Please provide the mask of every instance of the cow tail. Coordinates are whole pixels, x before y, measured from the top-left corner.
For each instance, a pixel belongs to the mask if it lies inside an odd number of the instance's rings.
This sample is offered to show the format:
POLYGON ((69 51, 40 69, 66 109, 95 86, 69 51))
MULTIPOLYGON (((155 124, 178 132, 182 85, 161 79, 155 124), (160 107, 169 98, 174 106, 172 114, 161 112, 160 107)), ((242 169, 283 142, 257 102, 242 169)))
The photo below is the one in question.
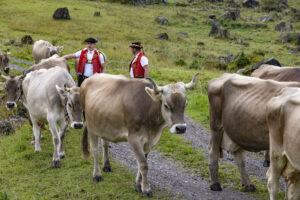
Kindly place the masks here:
POLYGON ((88 133, 87 126, 85 126, 84 131, 82 137, 81 144, 82 142, 82 156, 85 160, 86 159, 90 156, 90 153, 88 147, 89 146, 88 143, 88 133))

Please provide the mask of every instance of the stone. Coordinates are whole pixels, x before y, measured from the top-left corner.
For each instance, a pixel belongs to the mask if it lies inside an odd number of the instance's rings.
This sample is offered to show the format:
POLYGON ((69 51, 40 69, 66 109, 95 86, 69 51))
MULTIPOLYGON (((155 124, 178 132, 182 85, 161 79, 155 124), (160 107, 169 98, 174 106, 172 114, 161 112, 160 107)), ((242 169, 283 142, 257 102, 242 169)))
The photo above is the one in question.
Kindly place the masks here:
POLYGON ((235 21, 241 18, 240 14, 240 10, 236 9, 232 10, 228 10, 220 16, 220 19, 228 20, 232 20, 235 21))
POLYGON ((234 61, 235 60, 235 56, 231 55, 227 56, 222 56, 215 58, 215 61, 217 61, 221 63, 226 63, 227 64, 234 61))
POLYGON ((300 32, 294 32, 296 33, 292 33, 282 34, 280 36, 280 41, 283 43, 289 42, 293 42, 297 44, 300 44, 300 32))
POLYGON ((282 31, 280 32, 287 31, 292 31, 293 30, 293 26, 290 24, 287 25, 286 22, 282 22, 280 23, 275 26, 275 30, 278 31, 282 31))
POLYGON ((69 14, 69 12, 68 8, 64 7, 65 8, 60 8, 56 9, 53 15, 53 19, 58 20, 70 20, 71 18, 69 14))
POLYGON ((241 39, 235 39, 237 40, 232 40, 232 43, 237 44, 242 44, 242 45, 247 47, 248 45, 249 47, 249 43, 245 42, 241 39))
POLYGON ((278 60, 272 57, 271 58, 264 60, 263 60, 260 62, 253 65, 249 68, 248 72, 252 72, 251 73, 260 67, 261 65, 266 64, 273 65, 281 67, 282 66, 278 60))
POLYGON ((240 8, 241 6, 241 5, 237 3, 233 0, 230 0, 228 3, 230 7, 236 8, 240 8))
POLYGON ((269 21, 273 22, 274 20, 275 19, 271 16, 269 15, 265 15, 261 17, 257 20, 260 22, 271 22, 269 21))
POLYGON ((259 2, 256 0, 243 0, 242 5, 244 6, 242 7, 251 8, 258 7, 259 6, 259 2))
POLYGON ((178 36, 187 37, 188 37, 188 33, 182 32, 177 33, 180 35, 178 36))
POLYGON ((216 19, 216 15, 214 14, 210 14, 209 17, 209 19, 215 20, 216 19))
POLYGON ((200 46, 204 46, 206 44, 203 42, 198 42, 197 45, 200 46))
POLYGON ((168 18, 159 16, 156 18, 156 21, 162 25, 168 25, 169 21, 168 23, 168 18))
POLYGON ((26 35, 21 38, 21 43, 25 45, 26 44, 30 44, 30 45, 34 43, 34 42, 31 36, 30 35, 26 35))
POLYGON ((169 38, 168 34, 166 33, 160 33, 162 34, 158 34, 156 38, 159 39, 164 40, 168 40, 169 38))
POLYGON ((188 5, 184 3, 175 2, 177 3, 174 5, 181 7, 186 7, 188 5))
POLYGON ((94 14, 94 16, 101 16, 101 15, 100 11, 95 11, 94 14))
POLYGON ((13 133, 15 132, 13 131, 15 131, 13 126, 10 121, 6 120, 2 120, 1 122, 0 120, 0 135, 9 135, 13 133))
POLYGON ((229 38, 230 36, 230 32, 228 30, 224 29, 223 29, 216 23, 212 23, 212 27, 210 32, 209 35, 210 37, 214 36, 222 38, 229 38))

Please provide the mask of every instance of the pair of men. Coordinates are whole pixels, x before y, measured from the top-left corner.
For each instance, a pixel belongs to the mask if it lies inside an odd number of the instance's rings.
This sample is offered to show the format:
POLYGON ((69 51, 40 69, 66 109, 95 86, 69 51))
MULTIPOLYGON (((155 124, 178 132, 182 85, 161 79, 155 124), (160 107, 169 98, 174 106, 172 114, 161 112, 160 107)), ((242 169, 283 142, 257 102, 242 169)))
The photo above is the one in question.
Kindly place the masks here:
MULTIPOLYGON (((78 86, 80 86, 83 81, 87 78, 91 76, 96 73, 106 73, 105 55, 96 49, 95 47, 98 40, 94 38, 89 38, 84 41, 87 45, 87 48, 79 51, 73 54, 69 54, 64 56, 65 59, 75 59, 73 58, 79 59, 76 71, 79 74, 78 79, 78 86)), ((148 58, 141 51, 143 47, 140 42, 135 42, 130 45, 132 53, 133 53, 134 57, 130 64, 129 69, 131 79, 132 78, 145 78, 149 77, 149 69, 148 58)))

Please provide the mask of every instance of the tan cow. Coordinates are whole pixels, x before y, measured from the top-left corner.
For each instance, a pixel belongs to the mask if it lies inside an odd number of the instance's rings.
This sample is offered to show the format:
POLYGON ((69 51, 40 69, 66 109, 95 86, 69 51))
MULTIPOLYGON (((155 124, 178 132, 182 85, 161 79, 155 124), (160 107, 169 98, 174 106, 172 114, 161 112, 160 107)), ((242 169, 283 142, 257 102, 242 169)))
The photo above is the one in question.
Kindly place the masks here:
POLYGON ((267 105, 267 120, 270 133, 270 153, 271 165, 267 173, 268 179, 268 188, 271 200, 276 200, 276 196, 279 188, 279 179, 281 175, 285 178, 287 185, 286 199, 291 200, 298 200, 300 197, 300 127, 299 123, 300 117, 299 115, 300 111, 300 88, 285 88, 280 96, 272 98, 267 105))
POLYGON ((50 58, 44 59, 43 59, 37 64, 31 66, 30 68, 25 71, 24 70, 24 75, 33 71, 41 69, 48 69, 52 68, 56 66, 58 66, 66 70, 70 73, 70 69, 69 65, 66 60, 62 57, 59 57, 56 53, 54 56, 53 54, 50 58))
POLYGON ((44 59, 51 57, 53 55, 57 54, 63 50, 63 47, 61 46, 53 46, 50 42, 42 40, 39 40, 34 43, 32 52, 33 58, 36 64, 40 62, 43 58, 44 59))
MULTIPOLYGON (((251 76, 253 77, 257 77, 263 79, 269 79, 278 81, 283 82, 300 82, 300 68, 296 67, 281 67, 270 65, 265 65, 267 64, 263 65, 252 73, 251 76)), ((265 167, 269 167, 270 160, 269 157, 269 151, 267 151, 265 155, 265 159, 264 164, 265 167)))
POLYGON ((163 129, 167 126, 171 127, 170 131, 173 133, 185 133, 186 129, 186 125, 184 121, 184 114, 187 103, 185 95, 186 90, 194 87, 197 73, 189 84, 185 84, 181 82, 160 87, 152 80, 152 84, 146 80, 139 79, 129 79, 119 75, 96 74, 84 81, 80 88, 81 102, 85 112, 86 122, 86 127, 82 139, 84 157, 89 156, 87 141, 87 133, 90 137, 90 141, 94 159, 94 169, 93 178, 95 182, 101 181, 102 177, 98 162, 98 137, 102 138, 103 144, 103 171, 111 171, 110 164, 108 158, 108 143, 111 142, 117 143, 118 142, 128 141, 134 153, 138 163, 138 170, 135 187, 137 192, 142 192, 144 196, 152 197, 152 192, 147 177, 148 170, 147 155, 160 139, 163 129))
POLYGON ((10 53, 9 52, 7 53, 2 53, 0 50, 0 75, 2 70, 3 71, 6 73, 9 73, 9 59, 10 61, 9 57, 10 53))
POLYGON ((254 191, 255 187, 251 182, 245 168, 244 155, 244 150, 255 152, 269 149, 269 133, 266 118, 266 106, 268 101, 272 98, 281 94, 284 87, 300 87, 300 83, 294 82, 280 82, 269 80, 264 80, 256 78, 242 76, 235 74, 225 74, 220 77, 209 82, 208 87, 208 94, 210 106, 210 118, 211 136, 209 158, 209 164, 211 183, 211 189, 215 191, 220 191, 222 189, 218 179, 218 159, 221 154, 222 149, 232 153, 235 159, 242 178, 242 183, 245 187, 246 191, 254 191))
POLYGON ((3 90, 4 88, 7 97, 6 108, 15 108, 17 107, 17 103, 19 100, 23 100, 21 99, 22 94, 21 90, 20 90, 24 76, 7 76, 1 75, 1 77, 5 79, 5 82, 2 83, 2 81, 0 84, 3 85, 3 90))
POLYGON ((52 165, 54 167, 61 167, 60 159, 65 157, 63 146, 63 140, 67 126, 69 121, 65 122, 65 116, 70 119, 72 128, 83 128, 82 117, 82 108, 79 100, 80 96, 80 92, 70 74, 65 70, 60 67, 55 67, 48 70, 44 69, 34 71, 28 74, 23 81, 22 86, 24 97, 23 103, 27 109, 28 109, 33 126, 33 130, 35 139, 35 151, 41 151, 40 142, 40 138, 41 132, 39 122, 47 120, 53 139, 54 149, 52 165), (57 130, 57 125, 59 126, 59 130, 57 130))

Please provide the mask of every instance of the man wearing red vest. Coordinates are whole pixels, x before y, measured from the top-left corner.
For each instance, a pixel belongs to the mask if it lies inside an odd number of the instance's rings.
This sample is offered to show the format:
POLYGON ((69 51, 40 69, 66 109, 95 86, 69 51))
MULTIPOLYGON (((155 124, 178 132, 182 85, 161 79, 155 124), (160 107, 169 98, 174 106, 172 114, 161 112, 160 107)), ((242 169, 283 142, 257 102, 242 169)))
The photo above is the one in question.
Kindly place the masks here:
POLYGON ((95 48, 95 46, 98 41, 97 39, 93 38, 89 38, 85 40, 85 41, 87 45, 87 48, 79 51, 73 54, 65 55, 64 58, 67 59, 71 59, 75 58, 79 59, 78 64, 76 71, 78 74, 78 86, 80 86, 83 81, 87 78, 91 76, 96 73, 105 73, 106 71, 105 58, 104 54, 99 51, 95 48))
POLYGON ((148 78, 149 76, 149 68, 148 59, 141 51, 141 50, 143 47, 140 42, 134 42, 128 47, 131 47, 132 55, 133 53, 134 57, 130 64, 129 69, 131 78, 148 78))

